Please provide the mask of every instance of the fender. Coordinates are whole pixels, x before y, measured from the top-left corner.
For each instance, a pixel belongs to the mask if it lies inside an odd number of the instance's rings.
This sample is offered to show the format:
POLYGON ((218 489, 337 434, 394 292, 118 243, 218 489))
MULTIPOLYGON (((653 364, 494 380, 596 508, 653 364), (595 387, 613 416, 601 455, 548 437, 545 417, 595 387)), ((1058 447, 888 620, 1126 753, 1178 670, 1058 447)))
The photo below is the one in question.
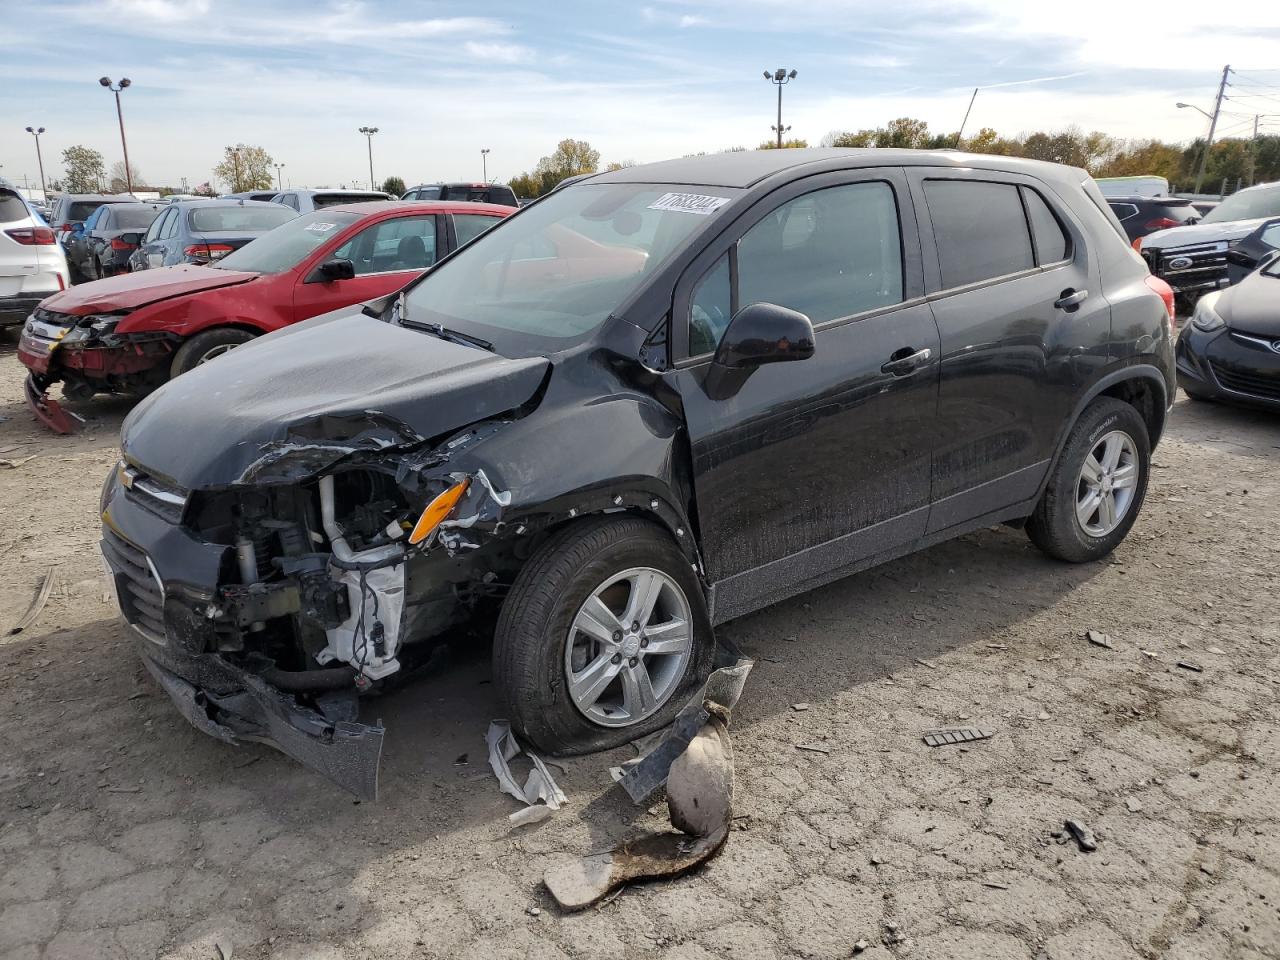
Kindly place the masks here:
POLYGON ((1053 474, 1065 446, 1067 438, 1084 411, 1092 401, 1117 384, 1132 380, 1142 380, 1150 383, 1156 391, 1162 416, 1160 431, 1151 437, 1151 446, 1154 450, 1163 430, 1164 421, 1171 403, 1167 384, 1159 367, 1149 363, 1138 362, 1121 367, 1103 375, 1088 387, 1077 402, 1070 417, 1065 421, 1055 442, 1054 454, 1037 493, 1037 502, 1053 474))

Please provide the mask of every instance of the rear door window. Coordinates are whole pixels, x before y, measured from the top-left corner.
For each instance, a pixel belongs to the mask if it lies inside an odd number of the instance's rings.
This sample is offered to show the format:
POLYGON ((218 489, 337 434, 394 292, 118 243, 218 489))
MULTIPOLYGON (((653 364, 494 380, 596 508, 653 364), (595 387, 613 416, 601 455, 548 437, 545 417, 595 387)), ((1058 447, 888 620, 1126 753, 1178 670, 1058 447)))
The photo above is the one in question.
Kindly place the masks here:
POLYGON ((1017 185, 969 180, 928 179, 923 184, 934 233, 944 289, 960 287, 1032 269, 1036 265, 1031 236, 1017 185))
POLYGON ((1138 209, 1137 205, 1130 203, 1124 203, 1108 202, 1111 208, 1121 222, 1127 221, 1138 214, 1138 209))
POLYGON ((455 214, 453 218, 457 245, 461 246, 478 236, 498 223, 501 218, 493 216, 486 216, 471 214, 455 214))
POLYGON ((172 238, 176 233, 180 214, 176 207, 167 212, 165 223, 162 226, 159 239, 164 240, 172 238))

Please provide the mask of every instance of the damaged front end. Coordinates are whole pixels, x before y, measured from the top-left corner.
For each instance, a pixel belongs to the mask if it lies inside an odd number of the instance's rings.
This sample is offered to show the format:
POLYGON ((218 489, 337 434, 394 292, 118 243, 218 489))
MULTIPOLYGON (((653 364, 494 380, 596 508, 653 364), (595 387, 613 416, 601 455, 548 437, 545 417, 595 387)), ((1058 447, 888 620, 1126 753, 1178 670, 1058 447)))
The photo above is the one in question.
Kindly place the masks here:
POLYGON ((515 561, 513 544, 498 537, 511 496, 497 488, 483 469, 460 470, 452 462, 474 443, 501 428, 504 421, 489 421, 437 442, 423 438, 389 417, 367 414, 351 417, 325 417, 265 448, 232 485, 192 491, 125 459, 103 488, 103 550, 124 618, 135 631, 145 664, 193 726, 230 743, 245 739, 268 743, 362 798, 376 799, 383 727, 358 723, 358 697, 384 685, 388 678, 426 660, 441 636, 502 595, 515 561))
POLYGON ((50 386, 62 382, 64 396, 71 399, 86 399, 100 392, 140 395, 153 390, 167 379, 169 360, 177 344, 176 338, 164 332, 121 334, 115 331, 123 315, 111 314, 70 315, 37 308, 23 328, 18 347, 19 359, 29 370, 25 388, 27 401, 37 418, 58 433, 68 433, 74 427, 70 417, 48 393, 50 386))

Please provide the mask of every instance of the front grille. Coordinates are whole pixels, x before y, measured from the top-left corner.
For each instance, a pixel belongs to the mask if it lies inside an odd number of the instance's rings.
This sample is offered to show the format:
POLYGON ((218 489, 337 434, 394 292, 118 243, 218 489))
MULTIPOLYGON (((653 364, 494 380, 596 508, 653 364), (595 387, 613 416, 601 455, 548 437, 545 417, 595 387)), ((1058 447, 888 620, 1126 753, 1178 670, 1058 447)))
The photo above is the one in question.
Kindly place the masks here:
POLYGON ((1191 289, 1217 285, 1228 278, 1227 263, 1228 242, 1222 241, 1167 249, 1156 248, 1144 249, 1143 254, 1152 273, 1168 282, 1177 289, 1191 289))
POLYGON ((1211 360, 1210 365, 1214 375, 1222 386, 1235 392, 1271 400, 1280 400, 1280 375, 1266 376, 1240 370, 1211 360))
POLYGON ((122 612, 126 620, 157 642, 164 643, 166 634, 164 624, 164 593, 163 588, 145 552, 108 528, 104 528, 102 548, 115 577, 118 596, 122 612))
POLYGON ((128 498, 153 513, 173 524, 180 524, 185 509, 188 491, 178 486, 159 479, 132 466, 126 466, 123 471, 122 478, 128 498))

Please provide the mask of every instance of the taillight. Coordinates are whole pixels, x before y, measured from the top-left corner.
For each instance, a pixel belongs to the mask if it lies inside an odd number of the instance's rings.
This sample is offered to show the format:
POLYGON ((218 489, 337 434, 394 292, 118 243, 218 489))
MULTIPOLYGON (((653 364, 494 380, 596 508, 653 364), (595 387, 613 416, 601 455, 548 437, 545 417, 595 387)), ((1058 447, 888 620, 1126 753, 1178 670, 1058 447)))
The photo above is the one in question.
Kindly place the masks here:
POLYGON ((1133 241, 1131 245, 1134 250, 1141 253, 1143 242, 1143 237, 1138 237, 1133 241))
POLYGON ((54 233, 49 227, 35 227, 33 228, 21 228, 4 231, 8 236, 21 245, 52 245, 57 242, 54 233))
POLYGON ((1165 306, 1171 336, 1173 334, 1175 325, 1175 295, 1171 286, 1163 280, 1157 277, 1149 275, 1144 278, 1147 286, 1161 297, 1165 306))
POLYGON ((218 259, 233 251, 234 247, 224 244, 217 244, 202 243, 189 246, 184 249, 184 255, 188 258, 204 261, 218 259))
POLYGON ((134 249, 137 245, 128 243, 118 237, 114 237, 110 243, 111 249, 121 251, 134 249))
POLYGON ((1150 221, 1145 225, 1145 229, 1152 231, 1180 226, 1180 222, 1166 217, 1160 217, 1150 221))
POLYGON ((67 222, 62 225, 60 229, 61 229, 63 233, 69 233, 74 231, 75 224, 71 222, 67 222))

